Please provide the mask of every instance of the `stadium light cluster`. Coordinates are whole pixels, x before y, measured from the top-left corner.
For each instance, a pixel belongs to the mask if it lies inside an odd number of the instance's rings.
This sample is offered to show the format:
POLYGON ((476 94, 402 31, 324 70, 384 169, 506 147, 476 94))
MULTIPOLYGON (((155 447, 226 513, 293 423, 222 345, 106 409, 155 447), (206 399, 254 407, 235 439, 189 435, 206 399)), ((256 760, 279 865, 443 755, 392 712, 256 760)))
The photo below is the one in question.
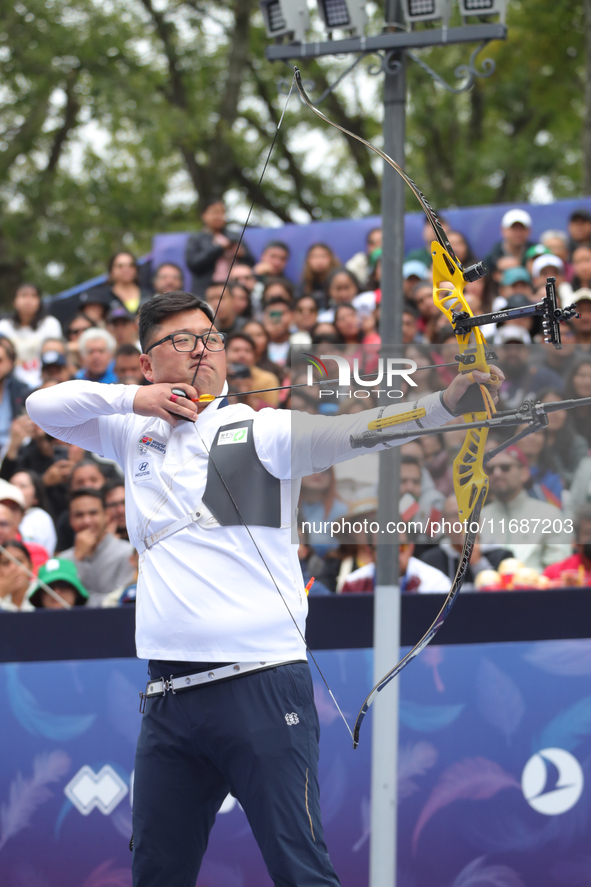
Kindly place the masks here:
MULTIPOLYGON (((290 42, 305 43, 305 33, 309 30, 310 20, 307 0, 259 0, 268 37, 273 38, 277 41, 286 40, 290 42)), ((359 36, 364 34, 368 19, 365 0, 317 0, 318 11, 326 30, 330 34, 334 30, 345 30, 352 36, 359 36)), ((455 0, 402 0, 402 9, 405 23, 411 27, 416 23, 441 21, 444 28, 448 25, 455 0)), ((476 16, 480 18, 498 16, 501 23, 505 23, 507 0, 457 0, 460 12, 464 19, 476 16)))

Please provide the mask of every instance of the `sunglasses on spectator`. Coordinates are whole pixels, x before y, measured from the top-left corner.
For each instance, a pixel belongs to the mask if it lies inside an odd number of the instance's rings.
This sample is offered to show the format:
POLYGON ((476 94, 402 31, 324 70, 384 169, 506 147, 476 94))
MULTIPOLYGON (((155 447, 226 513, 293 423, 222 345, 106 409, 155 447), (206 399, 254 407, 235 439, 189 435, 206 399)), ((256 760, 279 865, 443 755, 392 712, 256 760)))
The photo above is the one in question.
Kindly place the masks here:
POLYGON ((80 335, 88 329, 91 328, 85 325, 84 327, 74 328, 69 328, 67 332, 67 338, 72 338, 80 335))
POLYGON ((516 463, 500 463, 493 465, 489 465, 486 469, 487 473, 492 474, 496 469, 500 469, 505 474, 509 472, 513 467, 518 467, 516 463))

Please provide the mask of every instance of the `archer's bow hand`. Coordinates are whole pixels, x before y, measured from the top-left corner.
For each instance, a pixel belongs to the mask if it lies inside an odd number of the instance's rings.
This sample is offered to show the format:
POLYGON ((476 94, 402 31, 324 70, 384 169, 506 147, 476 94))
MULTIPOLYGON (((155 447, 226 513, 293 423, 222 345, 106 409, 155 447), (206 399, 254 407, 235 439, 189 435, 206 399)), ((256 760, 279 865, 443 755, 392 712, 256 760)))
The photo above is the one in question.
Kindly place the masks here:
POLYGON ((481 372, 476 370, 472 372, 466 373, 459 372, 443 394, 443 400, 444 404, 449 411, 456 415, 458 404, 465 393, 472 384, 484 384, 490 390, 493 402, 498 403, 498 390, 506 377, 498 367, 490 365, 490 373, 481 372), (491 377, 496 377, 492 382, 491 377))

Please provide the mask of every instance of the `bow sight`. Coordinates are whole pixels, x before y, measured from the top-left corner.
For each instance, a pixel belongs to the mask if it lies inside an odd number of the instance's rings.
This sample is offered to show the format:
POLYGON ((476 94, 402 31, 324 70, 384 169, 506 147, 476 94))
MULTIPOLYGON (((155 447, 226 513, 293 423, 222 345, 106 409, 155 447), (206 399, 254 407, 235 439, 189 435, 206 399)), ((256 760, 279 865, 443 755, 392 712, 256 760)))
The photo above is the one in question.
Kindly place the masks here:
MULTIPOLYGON (((465 311, 452 313, 452 325, 457 336, 468 334, 474 327, 492 323, 497 323, 524 317, 540 316, 544 318, 543 322, 544 338, 545 343, 553 344, 557 349, 562 349, 560 329, 560 324, 572 318, 580 318, 575 303, 563 309, 558 306, 555 277, 548 277, 546 285, 546 296, 542 301, 519 308, 507 309, 492 313, 475 316, 471 316, 465 311)), ((472 266, 468 272, 477 266, 472 266)))

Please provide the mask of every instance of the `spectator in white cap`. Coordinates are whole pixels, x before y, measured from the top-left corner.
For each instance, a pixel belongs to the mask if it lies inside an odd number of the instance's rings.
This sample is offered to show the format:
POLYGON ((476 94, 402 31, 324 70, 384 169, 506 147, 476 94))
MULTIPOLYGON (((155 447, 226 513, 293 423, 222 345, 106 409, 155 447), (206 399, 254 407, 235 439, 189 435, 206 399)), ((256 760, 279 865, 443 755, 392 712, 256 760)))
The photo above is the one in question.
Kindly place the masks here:
POLYGON ((65 355, 56 350, 48 350, 43 353, 41 357, 41 367, 42 387, 46 387, 50 384, 57 384, 69 380, 71 375, 67 365, 67 360, 65 355))
POLYGON ((572 300, 576 306, 580 316, 574 323, 575 339, 577 344, 587 345, 591 344, 591 288, 580 288, 573 293, 572 300))
POLYGON ((510 323, 505 323, 498 327, 494 336, 494 345, 513 344, 517 343, 527 345, 531 344, 531 337, 528 330, 522 324, 512 322, 510 323))
POLYGON ((516 208, 508 211, 503 215, 501 222, 501 240, 496 243, 484 260, 489 271, 493 271, 502 256, 512 256, 517 259, 520 264, 524 264, 525 253, 528 248, 535 244, 530 239, 532 224, 532 220, 529 214, 524 210, 516 208))
POLYGON ((554 254, 543 254, 536 257, 532 266, 532 275, 534 286, 536 290, 540 287, 545 286, 548 277, 554 277, 556 280, 556 287, 559 299, 559 304, 564 307, 572 301, 573 288, 565 279, 563 260, 554 254))

